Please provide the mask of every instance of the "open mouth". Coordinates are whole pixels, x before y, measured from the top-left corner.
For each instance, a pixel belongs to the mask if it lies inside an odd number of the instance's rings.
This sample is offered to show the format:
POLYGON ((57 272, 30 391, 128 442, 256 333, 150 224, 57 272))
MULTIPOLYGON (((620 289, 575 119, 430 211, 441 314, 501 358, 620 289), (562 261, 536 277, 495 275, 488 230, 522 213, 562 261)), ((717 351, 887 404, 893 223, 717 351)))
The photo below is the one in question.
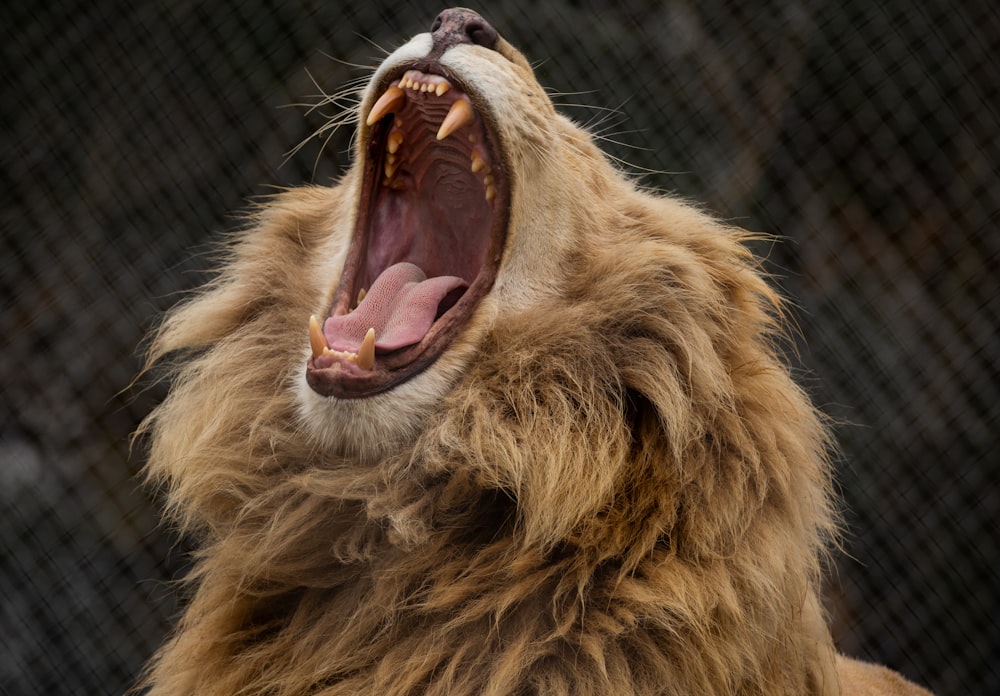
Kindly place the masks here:
POLYGON ((367 116, 369 131, 357 223, 338 288, 327 318, 311 317, 309 331, 312 356, 307 365, 307 382, 319 395, 352 398, 374 395, 405 381, 429 366, 451 343, 495 280, 506 232, 509 193, 495 130, 489 126, 489 115, 477 107, 477 100, 440 69, 424 65, 389 79, 367 116))

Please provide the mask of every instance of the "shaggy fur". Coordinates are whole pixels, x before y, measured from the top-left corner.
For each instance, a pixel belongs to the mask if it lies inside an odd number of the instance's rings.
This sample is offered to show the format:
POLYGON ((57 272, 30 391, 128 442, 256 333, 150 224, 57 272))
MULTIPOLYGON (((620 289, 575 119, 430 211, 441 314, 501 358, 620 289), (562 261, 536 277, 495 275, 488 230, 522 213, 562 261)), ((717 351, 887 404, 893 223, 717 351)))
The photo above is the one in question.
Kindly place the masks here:
MULTIPOLYGON (((838 694, 834 652, 817 599, 821 557, 834 529, 825 427, 774 349, 782 305, 743 245, 745 235, 672 198, 641 192, 604 158, 587 133, 556 113, 521 56, 502 41, 495 52, 475 45, 451 48, 440 61, 484 94, 505 148, 512 217, 496 284, 445 355, 418 376, 384 393, 361 399, 322 398, 306 387, 307 319, 330 305, 356 213, 367 128, 362 125, 356 165, 336 186, 295 189, 272 198, 233 244, 218 279, 169 315, 151 347, 150 364, 175 355, 172 392, 143 427, 150 437, 149 476, 166 488, 168 514, 198 544, 189 604, 174 634, 148 670, 150 695, 481 694, 838 694)), ((422 34, 388 58, 382 71, 428 52, 429 38, 422 34)), ((369 88, 360 109, 365 115, 376 96, 369 88)))

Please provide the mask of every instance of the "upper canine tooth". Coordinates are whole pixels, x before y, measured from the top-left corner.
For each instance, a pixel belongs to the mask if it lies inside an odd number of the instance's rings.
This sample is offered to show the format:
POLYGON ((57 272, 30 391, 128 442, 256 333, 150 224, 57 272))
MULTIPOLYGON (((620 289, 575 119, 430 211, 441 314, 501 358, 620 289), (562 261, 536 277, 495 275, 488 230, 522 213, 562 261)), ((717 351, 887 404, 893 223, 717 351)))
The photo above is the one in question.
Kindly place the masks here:
POLYGON ((371 126, 389 113, 399 111, 405 101, 405 94, 403 90, 397 86, 390 86, 379 98, 372 107, 366 119, 366 125, 371 126))
POLYGON ((317 317, 311 314, 309 321, 309 336, 312 352, 312 356, 314 359, 323 354, 328 347, 317 317))
POLYGON ((466 97, 461 97, 454 102, 442 123, 436 136, 437 140, 442 140, 462 126, 468 123, 473 119, 474 115, 473 109, 470 101, 466 97))
POLYGON ((356 364, 361 368, 365 370, 370 370, 374 367, 375 353, 375 332, 374 328, 369 328, 357 352, 356 364))

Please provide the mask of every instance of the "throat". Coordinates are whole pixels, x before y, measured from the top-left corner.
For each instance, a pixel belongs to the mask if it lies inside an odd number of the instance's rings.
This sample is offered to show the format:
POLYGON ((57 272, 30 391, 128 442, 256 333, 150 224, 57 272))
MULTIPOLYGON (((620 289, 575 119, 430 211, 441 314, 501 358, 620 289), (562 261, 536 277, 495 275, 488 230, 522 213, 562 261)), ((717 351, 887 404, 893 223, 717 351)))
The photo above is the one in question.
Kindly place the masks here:
POLYGON ((492 222, 492 213, 488 208, 468 205, 466 201, 467 178, 450 162, 438 162, 413 178, 412 183, 403 188, 380 187, 376 193, 365 256, 365 267, 357 288, 369 288, 385 270, 396 263, 409 262, 421 268, 428 277, 454 275, 470 284, 486 260, 490 238, 483 230, 489 230, 492 222))

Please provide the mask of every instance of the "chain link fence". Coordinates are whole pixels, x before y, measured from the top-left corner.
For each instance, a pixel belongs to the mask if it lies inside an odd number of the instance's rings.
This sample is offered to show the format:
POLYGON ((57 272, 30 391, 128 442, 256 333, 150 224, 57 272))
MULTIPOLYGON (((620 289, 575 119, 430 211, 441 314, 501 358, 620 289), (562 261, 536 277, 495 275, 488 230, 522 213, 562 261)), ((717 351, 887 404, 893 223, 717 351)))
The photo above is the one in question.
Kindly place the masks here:
MULTIPOLYGON (((890 665, 943 694, 1000 694, 1000 373, 1000 176, 1000 12, 993 2, 702 0, 518 3, 495 1, 484 14, 531 59, 562 110, 600 135, 607 151, 646 185, 683 194, 742 226, 782 237, 757 250, 795 305, 801 380, 835 422, 839 444, 838 477, 850 532, 826 597, 842 650, 890 665)), ((377 0, 356 4, 255 0, 240 2, 6 2, 0 12, 2 107, 0 244, 0 692, 7 694, 117 694, 126 691, 175 618, 186 547, 157 522, 158 503, 140 482, 141 453, 129 454, 129 433, 164 393, 164 384, 130 384, 140 367, 139 345, 164 309, 208 277, 206 253, 252 197, 285 185, 331 181, 346 165, 350 132, 310 138, 331 115, 307 106, 362 75, 403 39, 427 28, 441 7, 377 0)))

